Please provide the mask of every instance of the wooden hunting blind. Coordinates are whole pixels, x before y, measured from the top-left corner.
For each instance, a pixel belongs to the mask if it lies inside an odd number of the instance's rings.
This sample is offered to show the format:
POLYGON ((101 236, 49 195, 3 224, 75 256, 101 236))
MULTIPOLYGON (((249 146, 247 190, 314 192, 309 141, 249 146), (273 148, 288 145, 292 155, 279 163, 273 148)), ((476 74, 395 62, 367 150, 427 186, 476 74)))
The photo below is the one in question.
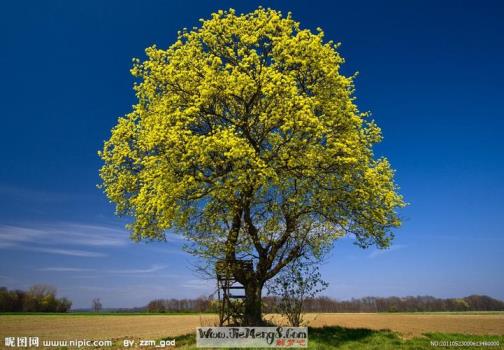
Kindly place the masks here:
POLYGON ((253 272, 253 264, 252 260, 226 260, 217 261, 215 268, 217 279, 217 288, 219 303, 219 320, 220 326, 229 325, 238 325, 242 324, 244 316, 245 294, 245 288, 242 284, 238 282, 233 271, 240 271, 246 273, 253 272))

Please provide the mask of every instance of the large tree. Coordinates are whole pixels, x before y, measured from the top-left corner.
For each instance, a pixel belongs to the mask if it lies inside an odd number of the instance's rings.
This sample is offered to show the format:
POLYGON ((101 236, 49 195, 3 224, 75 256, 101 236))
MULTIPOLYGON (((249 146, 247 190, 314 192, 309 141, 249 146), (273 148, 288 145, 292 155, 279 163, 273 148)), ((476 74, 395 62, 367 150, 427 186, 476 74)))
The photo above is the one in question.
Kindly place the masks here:
POLYGON ((404 205, 393 179, 393 171, 386 159, 373 157, 372 145, 381 140, 381 130, 355 104, 353 79, 339 73, 343 60, 337 51, 338 44, 325 40, 321 29, 314 33, 300 27, 299 23, 275 10, 260 8, 251 13, 238 15, 232 10, 215 13, 198 28, 180 31, 176 42, 167 49, 148 47, 146 61, 134 60, 132 74, 139 79, 134 87, 138 100, 131 113, 119 119, 100 155, 104 162, 100 172, 105 193, 116 205, 118 214, 134 218, 129 226, 134 240, 163 240, 168 232, 183 234, 192 243, 187 249, 210 262, 219 259, 254 259, 253 272, 234 268, 233 274, 246 288, 246 324, 258 324, 261 320, 261 294, 264 283, 301 256, 317 256, 338 238, 350 234, 360 247, 374 244, 384 249, 390 244, 392 228, 401 224, 395 209, 404 205))

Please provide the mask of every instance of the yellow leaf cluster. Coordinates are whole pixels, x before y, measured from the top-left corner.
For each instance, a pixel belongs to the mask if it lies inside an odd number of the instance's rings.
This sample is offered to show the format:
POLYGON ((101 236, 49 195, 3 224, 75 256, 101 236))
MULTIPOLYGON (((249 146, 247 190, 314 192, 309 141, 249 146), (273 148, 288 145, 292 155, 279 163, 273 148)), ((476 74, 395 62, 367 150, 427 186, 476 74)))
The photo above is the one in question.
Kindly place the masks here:
POLYGON ((381 140, 381 132, 375 123, 367 120, 354 103, 352 78, 340 74, 341 58, 334 43, 325 39, 321 29, 314 33, 301 27, 292 17, 270 9, 260 8, 251 13, 237 15, 234 10, 218 11, 196 28, 179 32, 177 41, 167 49, 152 47, 146 49, 147 60, 134 60, 131 72, 139 81, 134 87, 138 101, 131 113, 119 119, 100 155, 104 162, 100 173, 105 193, 117 206, 118 213, 133 216, 131 230, 135 239, 162 239, 167 228, 179 229, 188 233, 197 226, 202 231, 223 233, 237 208, 250 208, 263 239, 285 225, 286 218, 299 217, 298 223, 317 222, 330 237, 339 236, 342 231, 355 233, 363 245, 370 239, 382 245, 388 242, 387 229, 400 224, 394 209, 404 204, 393 181, 393 172, 387 160, 373 158, 372 145, 381 140))

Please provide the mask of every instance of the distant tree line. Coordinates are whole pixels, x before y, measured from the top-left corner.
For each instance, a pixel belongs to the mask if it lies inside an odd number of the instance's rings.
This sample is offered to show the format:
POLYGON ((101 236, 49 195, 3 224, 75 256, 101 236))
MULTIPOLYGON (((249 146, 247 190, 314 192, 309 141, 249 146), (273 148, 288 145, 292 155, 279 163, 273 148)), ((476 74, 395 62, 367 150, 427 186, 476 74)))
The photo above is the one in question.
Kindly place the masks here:
MULTIPOLYGON (((430 296, 385 297, 367 297, 343 301, 339 301, 328 297, 318 297, 305 300, 303 310, 305 312, 431 312, 454 311, 500 311, 504 310, 504 302, 484 295, 472 295, 464 298, 453 298, 443 299, 430 296)), ((277 297, 266 297, 265 304, 267 308, 274 309, 272 306, 279 301, 277 297)))
MULTIPOLYGON (((386 297, 367 297, 342 301, 323 296, 305 299, 303 306, 303 312, 413 312, 474 311, 504 311, 504 302, 484 295, 473 295, 463 298, 451 298, 445 299, 428 296, 386 297)), ((201 297, 196 299, 159 299, 151 301, 146 308, 148 312, 215 312, 217 309, 217 301, 212 298, 201 297)), ((264 312, 270 313, 277 309, 280 298, 273 296, 268 296, 263 298, 263 304, 264 312)))
POLYGON ((38 284, 33 286, 26 291, 18 290, 9 290, 4 287, 0 287, 0 312, 67 312, 71 309, 72 302, 66 298, 56 298, 56 288, 51 286, 38 284))
MULTIPOLYGON (((451 311, 504 311, 504 302, 484 295, 472 295, 467 297, 443 299, 430 296, 386 297, 368 297, 341 301, 324 296, 306 299, 303 304, 303 312, 428 312, 451 311)), ((0 287, 0 312, 70 312, 72 302, 66 298, 56 298, 56 288, 46 285, 35 285, 26 291, 18 290, 9 290, 4 287, 0 287)), ((217 312, 218 302, 212 297, 201 297, 193 299, 157 299, 150 302, 146 307, 130 309, 122 309, 116 311, 129 312, 175 313, 192 312, 217 312)), ((263 305, 265 313, 270 313, 277 309, 280 298, 273 296, 263 297, 263 305)))
POLYGON ((150 302, 147 306, 147 312, 164 313, 175 312, 177 313, 182 312, 217 312, 217 305, 216 300, 211 297, 200 297, 195 299, 157 299, 150 302))

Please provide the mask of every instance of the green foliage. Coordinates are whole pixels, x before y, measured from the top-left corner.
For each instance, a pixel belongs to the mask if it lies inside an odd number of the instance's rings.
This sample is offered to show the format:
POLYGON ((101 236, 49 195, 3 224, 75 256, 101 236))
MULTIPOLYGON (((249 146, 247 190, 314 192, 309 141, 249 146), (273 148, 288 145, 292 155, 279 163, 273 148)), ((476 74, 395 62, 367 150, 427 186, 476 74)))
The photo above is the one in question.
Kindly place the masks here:
POLYGON ((327 288, 328 283, 322 280, 318 267, 314 262, 303 260, 297 260, 286 267, 273 279, 268 282, 267 286, 268 294, 281 298, 276 305, 276 312, 286 316, 291 326, 297 327, 301 325, 303 321, 302 314, 306 299, 311 299, 327 288))

